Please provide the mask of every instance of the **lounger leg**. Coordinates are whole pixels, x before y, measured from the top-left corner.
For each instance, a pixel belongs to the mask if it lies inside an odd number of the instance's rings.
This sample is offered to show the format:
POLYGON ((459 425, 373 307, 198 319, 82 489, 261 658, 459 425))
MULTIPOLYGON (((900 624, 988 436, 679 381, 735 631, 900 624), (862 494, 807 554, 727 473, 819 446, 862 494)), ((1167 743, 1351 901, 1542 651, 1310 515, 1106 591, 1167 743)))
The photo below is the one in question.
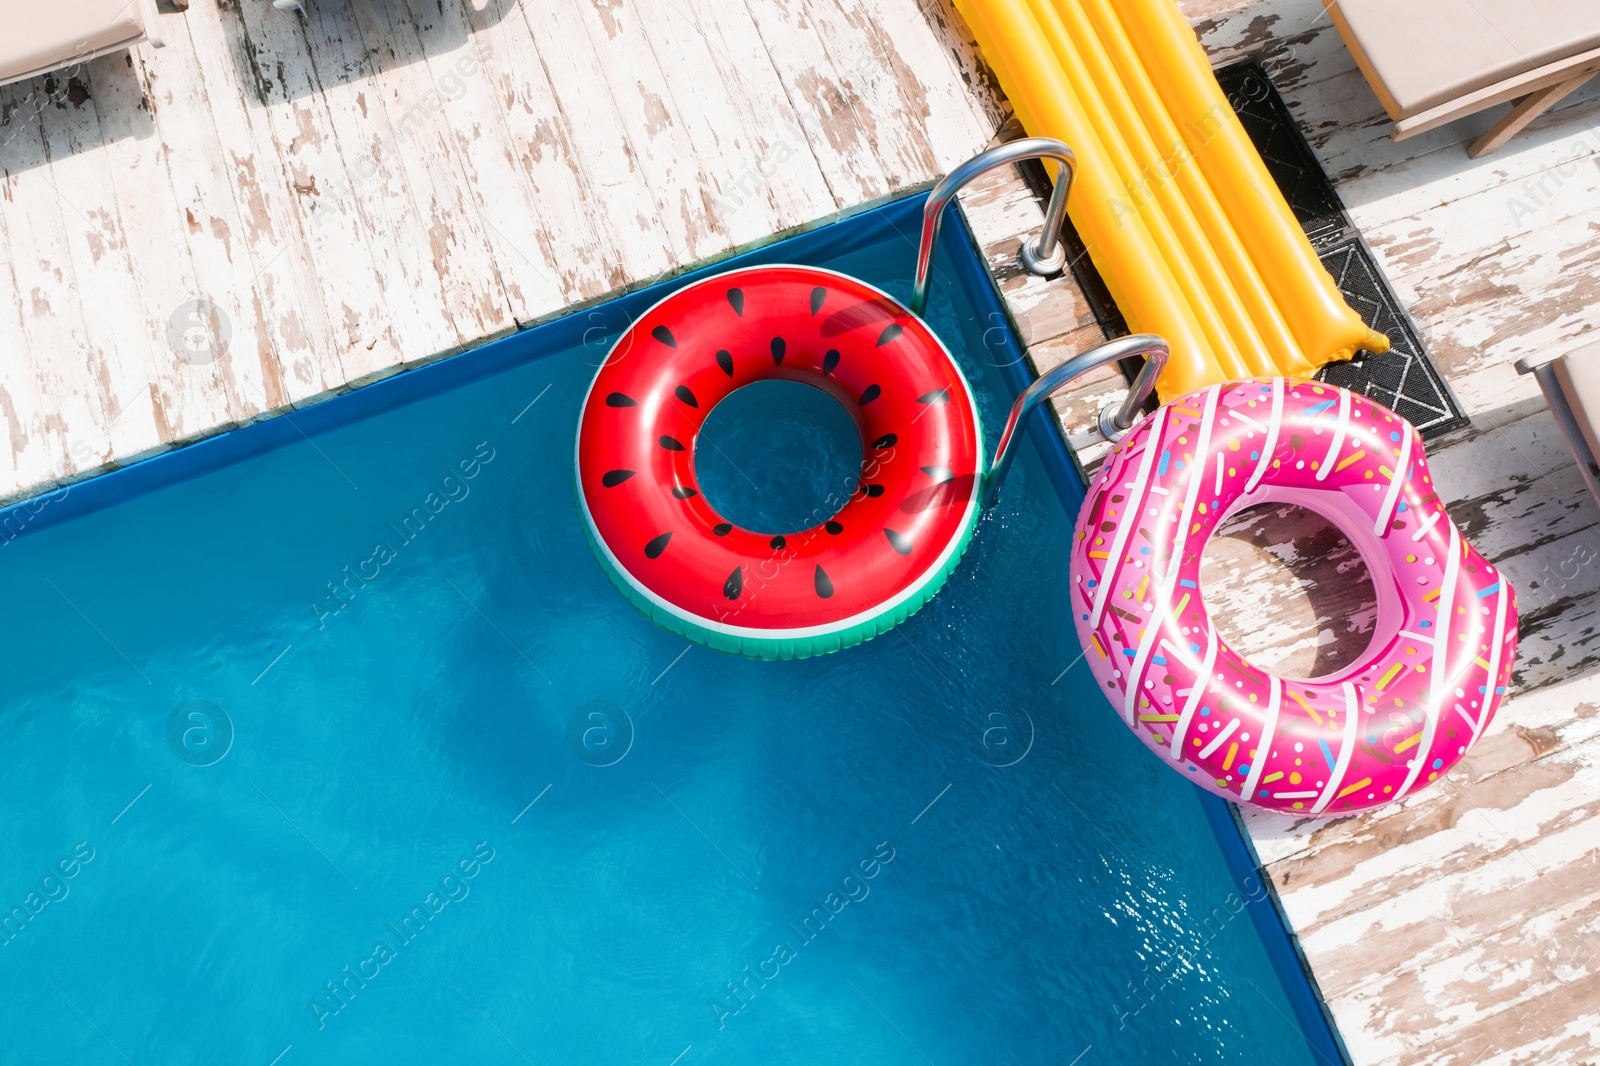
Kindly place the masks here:
POLYGON ((1497 150, 1545 111, 1567 95, 1578 89, 1599 72, 1587 71, 1570 79, 1538 90, 1517 100, 1512 110, 1467 149, 1469 157, 1477 158, 1497 150))

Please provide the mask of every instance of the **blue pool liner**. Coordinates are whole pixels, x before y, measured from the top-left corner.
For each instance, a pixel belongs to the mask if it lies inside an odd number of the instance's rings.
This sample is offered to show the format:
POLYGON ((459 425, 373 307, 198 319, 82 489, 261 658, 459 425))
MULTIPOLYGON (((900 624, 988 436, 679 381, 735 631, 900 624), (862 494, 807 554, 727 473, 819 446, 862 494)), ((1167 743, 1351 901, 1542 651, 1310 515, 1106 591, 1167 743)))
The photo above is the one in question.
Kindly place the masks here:
MULTIPOLYGON (((597 327, 612 336, 669 292, 699 278, 733 268, 773 261, 810 262, 830 250, 895 234, 913 237, 920 230, 925 193, 918 193, 852 214, 847 227, 824 226, 617 297, 597 308, 576 310, 512 335, 375 382, 303 408, 216 435, 0 509, 0 548, 17 538, 452 389, 458 388, 577 344, 597 327)), ((1319 1059, 1333 1066, 1351 1063, 1277 898, 1230 803, 1197 789, 1220 849, 1293 1010, 1295 1024, 1319 1059)), ((985 321, 1011 320, 964 215, 958 209, 940 232, 934 297, 942 274, 952 276, 984 309, 985 321)), ((1042 405, 1029 418, 1026 428, 1064 505, 1075 511, 1085 496, 1082 471, 1042 405)), ((1004 330, 1002 372, 1014 396, 1034 378, 1013 326, 1004 330)))

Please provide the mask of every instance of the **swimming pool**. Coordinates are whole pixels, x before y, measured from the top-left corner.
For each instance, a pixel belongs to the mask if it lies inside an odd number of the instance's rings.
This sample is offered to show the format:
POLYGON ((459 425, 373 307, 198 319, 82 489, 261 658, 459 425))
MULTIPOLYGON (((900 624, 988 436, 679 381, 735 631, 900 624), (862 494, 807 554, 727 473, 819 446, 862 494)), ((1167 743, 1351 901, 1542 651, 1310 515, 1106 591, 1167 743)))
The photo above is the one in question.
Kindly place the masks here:
MULTIPOLYGON (((1156 763, 1103 704, 1073 638, 1065 559, 1081 489, 1042 418, 949 586, 907 624, 859 648, 815 659, 768 664, 718 654, 657 630, 616 593, 591 556, 573 507, 570 460, 578 402, 612 338, 661 293, 651 289, 292 415, 235 432, 7 513, 0 593, 12 607, 0 667, 8 683, 0 730, 9 758, 3 782, 0 1062, 238 1062, 873 1063, 1335 1062, 1335 1051, 1219 805, 1156 763)), ((973 381, 991 443, 1020 379, 1017 350, 960 224, 947 227, 929 316, 973 381)), ((906 299, 921 198, 908 199, 739 258, 738 262, 796 261, 848 271, 906 299)))

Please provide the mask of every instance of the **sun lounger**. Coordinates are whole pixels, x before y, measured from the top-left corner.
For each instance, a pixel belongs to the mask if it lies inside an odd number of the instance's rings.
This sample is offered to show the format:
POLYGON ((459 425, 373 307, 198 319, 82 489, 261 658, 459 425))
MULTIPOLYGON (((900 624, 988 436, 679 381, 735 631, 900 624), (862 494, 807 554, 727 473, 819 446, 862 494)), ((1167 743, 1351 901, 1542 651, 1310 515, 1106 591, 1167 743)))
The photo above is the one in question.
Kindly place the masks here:
POLYGON ((7 32, 0 41, 0 84, 10 83, 83 62, 103 54, 123 50, 145 40, 158 48, 162 43, 155 31, 154 0, 61 0, 48 4, 9 4, 7 32))
POLYGON ((1394 124, 1390 136, 1399 141, 1507 101, 1516 102, 1508 114, 1467 149, 1473 158, 1495 151, 1546 110, 1600 72, 1600 3, 1588 0, 1338 0, 1329 9, 1336 27, 1394 124))
POLYGON ((1520 374, 1534 373, 1552 411, 1576 457, 1578 465, 1596 501, 1600 504, 1600 340, 1548 361, 1520 359, 1515 366, 1520 374))

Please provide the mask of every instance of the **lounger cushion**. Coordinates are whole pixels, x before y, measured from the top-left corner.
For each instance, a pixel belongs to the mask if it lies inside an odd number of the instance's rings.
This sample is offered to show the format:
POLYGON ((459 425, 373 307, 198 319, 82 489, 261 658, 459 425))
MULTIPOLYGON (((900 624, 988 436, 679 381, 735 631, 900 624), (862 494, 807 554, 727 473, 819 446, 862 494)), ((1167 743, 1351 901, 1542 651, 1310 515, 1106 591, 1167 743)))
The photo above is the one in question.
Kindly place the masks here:
POLYGON ((0 82, 65 66, 139 39, 144 31, 141 9, 137 0, 54 0, 50 3, 20 3, 7 5, 7 25, 0 37, 0 82))
POLYGON ((1398 121, 1514 76, 1600 46, 1600 3, 1595 0, 1338 0, 1332 11, 1335 23, 1390 117, 1398 121))

